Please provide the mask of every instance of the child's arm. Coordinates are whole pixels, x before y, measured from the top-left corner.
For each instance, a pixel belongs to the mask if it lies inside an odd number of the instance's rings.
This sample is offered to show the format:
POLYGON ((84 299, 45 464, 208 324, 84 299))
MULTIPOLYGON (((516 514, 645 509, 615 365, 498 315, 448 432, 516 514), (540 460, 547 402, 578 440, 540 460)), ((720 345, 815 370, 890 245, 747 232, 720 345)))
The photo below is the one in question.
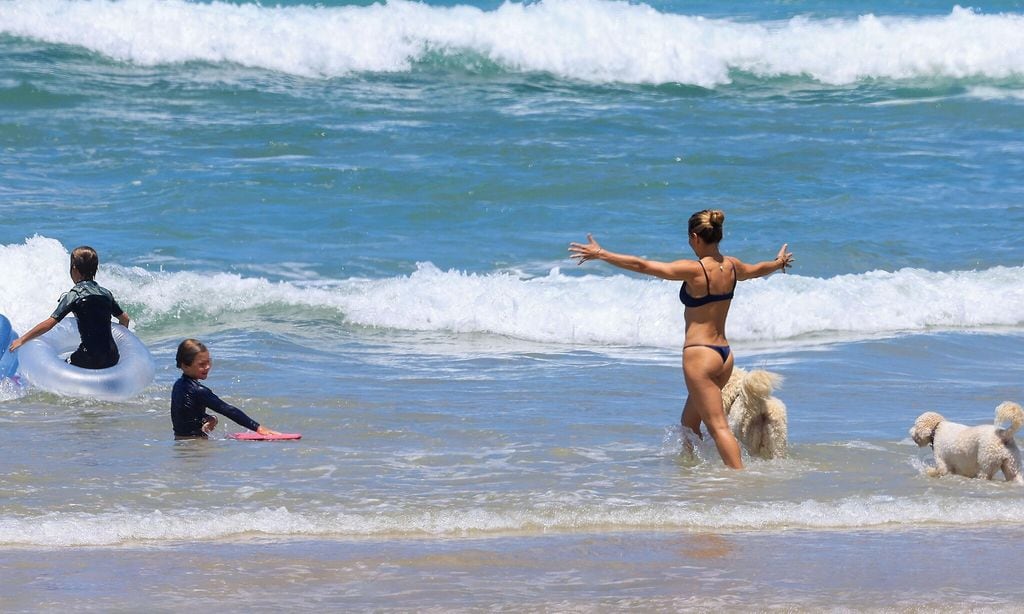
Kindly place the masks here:
POLYGON ((208 408, 221 414, 247 429, 252 430, 264 435, 273 434, 278 433, 261 425, 247 415, 240 409, 224 401, 209 389, 205 389, 206 397, 203 402, 208 408))
POLYGON ((127 313, 119 306, 116 300, 113 300, 111 304, 111 315, 116 318, 119 323, 127 328, 130 322, 130 318, 127 313))
POLYGON ((42 335, 48 332, 58 323, 57 319, 50 317, 36 325, 35 327, 14 341, 10 344, 9 351, 15 351, 25 343, 42 335))

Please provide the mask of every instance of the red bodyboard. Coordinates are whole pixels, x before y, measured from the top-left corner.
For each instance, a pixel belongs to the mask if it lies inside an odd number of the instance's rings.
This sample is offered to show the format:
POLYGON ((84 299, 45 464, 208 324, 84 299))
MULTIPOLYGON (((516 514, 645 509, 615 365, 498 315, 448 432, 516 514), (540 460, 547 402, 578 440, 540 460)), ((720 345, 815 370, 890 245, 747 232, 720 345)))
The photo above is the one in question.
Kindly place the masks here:
POLYGON ((254 431, 247 431, 245 432, 232 433, 227 436, 233 439, 247 441, 261 441, 284 440, 296 440, 301 439, 301 434, 297 433, 282 433, 270 435, 262 435, 254 431))

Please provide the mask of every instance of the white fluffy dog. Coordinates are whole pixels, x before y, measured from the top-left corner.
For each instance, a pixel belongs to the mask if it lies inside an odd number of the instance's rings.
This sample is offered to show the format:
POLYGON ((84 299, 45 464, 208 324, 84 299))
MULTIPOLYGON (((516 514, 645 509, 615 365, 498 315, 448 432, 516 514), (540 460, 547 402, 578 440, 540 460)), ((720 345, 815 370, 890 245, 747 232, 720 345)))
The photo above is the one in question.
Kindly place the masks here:
POLYGON ((737 439, 750 455, 768 459, 785 457, 787 445, 787 415, 785 403, 772 396, 773 389, 783 381, 780 375, 763 370, 746 371, 740 368, 734 368, 732 375, 722 391, 723 404, 731 430, 737 439))
POLYGON ((1024 422, 1024 412, 1018 403, 1005 402, 996 407, 994 424, 970 427, 945 420, 941 415, 935 412, 926 412, 918 417, 909 434, 920 447, 932 444, 936 466, 927 471, 930 476, 939 476, 950 473, 972 478, 981 476, 990 479, 1001 469, 1006 480, 1024 483, 1021 471, 1021 455, 1014 439, 1014 433, 1024 422))

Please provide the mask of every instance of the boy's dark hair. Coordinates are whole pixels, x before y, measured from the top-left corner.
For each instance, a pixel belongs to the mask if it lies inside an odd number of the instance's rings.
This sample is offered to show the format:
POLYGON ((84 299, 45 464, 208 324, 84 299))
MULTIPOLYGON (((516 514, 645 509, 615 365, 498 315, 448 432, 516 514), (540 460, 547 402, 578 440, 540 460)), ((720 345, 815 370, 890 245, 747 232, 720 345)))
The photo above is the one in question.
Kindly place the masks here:
POLYGON ((208 351, 205 345, 201 342, 195 339, 190 338, 181 342, 177 348, 176 359, 176 367, 181 368, 184 366, 191 366, 196 356, 200 353, 208 351))
POLYGON ((92 247, 83 245, 75 248, 71 253, 71 268, 77 270, 85 280, 93 280, 98 269, 99 259, 97 252, 92 247))

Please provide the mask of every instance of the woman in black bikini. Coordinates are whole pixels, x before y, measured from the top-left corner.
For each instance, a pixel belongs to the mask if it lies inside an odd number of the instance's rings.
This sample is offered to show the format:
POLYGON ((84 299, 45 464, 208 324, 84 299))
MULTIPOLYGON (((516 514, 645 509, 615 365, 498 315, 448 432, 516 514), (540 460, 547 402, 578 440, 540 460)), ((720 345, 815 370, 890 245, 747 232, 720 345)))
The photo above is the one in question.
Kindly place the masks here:
POLYGON ((794 259, 784 243, 774 260, 748 264, 719 252, 724 215, 721 210, 704 210, 691 215, 689 222, 689 243, 698 259, 669 262, 654 261, 631 255, 613 253, 603 249, 588 233, 588 244, 570 243, 569 250, 579 264, 594 259, 603 260, 617 267, 669 280, 683 281, 679 297, 685 308, 685 340, 683 350, 683 369, 688 395, 681 418, 683 425, 701 437, 700 424, 706 425, 726 466, 739 469, 743 467, 739 445, 729 428, 722 404, 721 391, 732 373, 734 362, 725 334, 725 325, 735 286, 738 281, 765 276, 791 266, 794 259))

